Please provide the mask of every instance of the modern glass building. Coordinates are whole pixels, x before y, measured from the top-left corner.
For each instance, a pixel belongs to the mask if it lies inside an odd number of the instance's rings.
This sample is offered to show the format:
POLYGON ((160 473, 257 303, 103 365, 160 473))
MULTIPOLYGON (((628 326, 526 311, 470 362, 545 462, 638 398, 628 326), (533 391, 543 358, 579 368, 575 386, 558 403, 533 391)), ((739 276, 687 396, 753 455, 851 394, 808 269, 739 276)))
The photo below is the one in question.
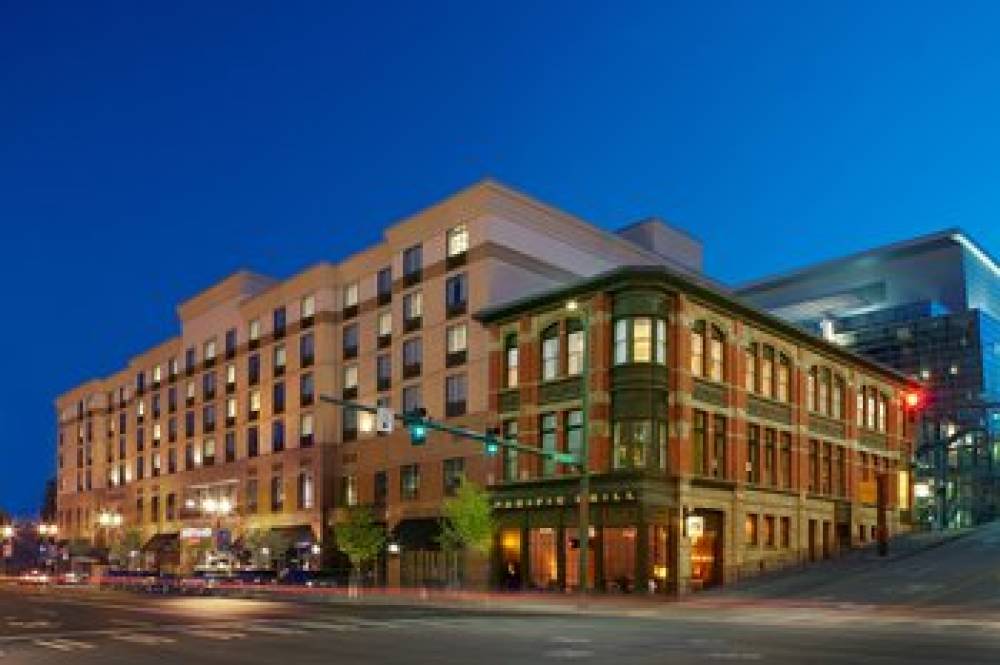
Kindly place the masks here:
POLYGON ((916 378, 926 385, 916 476, 918 521, 932 526, 962 526, 991 520, 1000 514, 1000 378, 1000 264, 960 230, 951 229, 746 284, 736 289, 738 294, 758 306, 916 378))

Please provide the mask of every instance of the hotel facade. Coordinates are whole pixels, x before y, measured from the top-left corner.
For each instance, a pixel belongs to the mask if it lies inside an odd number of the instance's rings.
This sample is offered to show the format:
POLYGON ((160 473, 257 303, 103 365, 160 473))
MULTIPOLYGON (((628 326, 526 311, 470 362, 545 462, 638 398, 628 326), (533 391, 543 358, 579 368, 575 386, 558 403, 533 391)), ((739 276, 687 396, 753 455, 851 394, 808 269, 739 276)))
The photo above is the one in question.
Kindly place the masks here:
MULTIPOLYGON (((780 567, 831 557, 840 549, 873 543, 880 529, 890 536, 905 528, 912 497, 909 469, 915 426, 904 395, 917 386, 903 376, 743 303, 703 279, 660 267, 625 267, 483 312, 479 317, 490 327, 490 410, 504 435, 532 448, 578 455, 586 431, 590 474, 590 544, 588 587, 611 591, 649 590, 681 594, 780 567)), ((499 521, 492 564, 494 585, 508 588, 567 589, 579 586, 579 471, 544 457, 507 450, 495 457, 491 472, 494 507, 499 521)))
POLYGON ((668 266, 683 273, 700 271, 701 249, 698 242, 654 219, 610 233, 498 184, 486 180, 386 229, 381 243, 335 264, 324 262, 282 281, 249 272, 238 272, 178 306, 179 335, 131 358, 122 371, 75 386, 57 398, 57 520, 61 537, 78 548, 107 546, 136 529, 140 534, 144 565, 190 570, 207 544, 238 549, 250 531, 282 531, 301 552, 331 552, 344 507, 369 504, 404 552, 387 566, 388 583, 415 583, 443 576, 432 535, 442 502, 463 475, 489 486, 496 481, 492 460, 483 457, 481 446, 432 432, 425 446, 412 447, 405 430, 378 437, 369 417, 322 403, 318 396, 326 394, 404 411, 423 406, 434 417, 481 430, 496 418, 489 406, 489 335, 472 313, 625 265, 668 266))

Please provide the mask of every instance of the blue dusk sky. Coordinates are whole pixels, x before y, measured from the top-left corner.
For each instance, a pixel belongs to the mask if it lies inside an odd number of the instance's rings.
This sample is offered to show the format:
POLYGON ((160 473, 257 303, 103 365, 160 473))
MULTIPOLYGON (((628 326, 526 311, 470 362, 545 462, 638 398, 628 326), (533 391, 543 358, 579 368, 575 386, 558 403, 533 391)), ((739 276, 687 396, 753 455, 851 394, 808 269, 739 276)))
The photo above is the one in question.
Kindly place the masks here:
POLYGON ((707 273, 729 284, 949 226, 961 226, 991 252, 1000 251, 1000 3, 958 2, 467 2, 343 3, 329 2, 63 2, 0 0, 0 275, 5 285, 0 393, 0 507, 27 515, 37 511, 45 480, 54 469, 54 397, 72 385, 120 369, 130 356, 177 332, 175 304, 243 266, 282 278, 320 260, 336 260, 377 240, 383 226, 488 175, 609 229, 655 213, 704 241, 707 273))

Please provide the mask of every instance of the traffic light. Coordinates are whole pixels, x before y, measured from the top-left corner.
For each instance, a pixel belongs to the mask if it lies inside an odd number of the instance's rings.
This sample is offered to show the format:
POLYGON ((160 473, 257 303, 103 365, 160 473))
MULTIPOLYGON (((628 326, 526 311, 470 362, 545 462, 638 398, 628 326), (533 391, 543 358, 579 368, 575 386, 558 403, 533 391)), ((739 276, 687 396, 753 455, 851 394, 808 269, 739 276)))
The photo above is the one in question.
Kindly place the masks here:
POLYGON ((486 434, 487 439, 486 444, 486 455, 493 456, 499 452, 500 446, 499 438, 500 436, 500 429, 495 427, 487 429, 486 434))
POLYGON ((921 392, 914 390, 905 393, 904 398, 904 402, 906 407, 911 410, 916 410, 921 407, 923 400, 923 396, 921 392))
POLYGON ((417 446, 425 444, 427 435, 427 427, 425 421, 427 411, 423 408, 419 408, 405 414, 405 422, 410 434, 411 445, 417 446))

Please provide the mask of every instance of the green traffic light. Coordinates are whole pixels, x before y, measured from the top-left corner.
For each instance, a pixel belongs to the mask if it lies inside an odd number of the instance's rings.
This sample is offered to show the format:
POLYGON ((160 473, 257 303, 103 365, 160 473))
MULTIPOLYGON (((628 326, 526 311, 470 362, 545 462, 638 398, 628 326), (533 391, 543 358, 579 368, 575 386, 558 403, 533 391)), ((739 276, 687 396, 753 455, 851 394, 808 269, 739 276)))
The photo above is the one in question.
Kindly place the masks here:
POLYGON ((496 441, 492 441, 486 444, 486 454, 490 456, 496 455, 499 450, 499 445, 496 441))
POLYGON ((412 445, 422 445, 426 442, 427 430, 426 426, 421 421, 410 425, 409 430, 412 445))

